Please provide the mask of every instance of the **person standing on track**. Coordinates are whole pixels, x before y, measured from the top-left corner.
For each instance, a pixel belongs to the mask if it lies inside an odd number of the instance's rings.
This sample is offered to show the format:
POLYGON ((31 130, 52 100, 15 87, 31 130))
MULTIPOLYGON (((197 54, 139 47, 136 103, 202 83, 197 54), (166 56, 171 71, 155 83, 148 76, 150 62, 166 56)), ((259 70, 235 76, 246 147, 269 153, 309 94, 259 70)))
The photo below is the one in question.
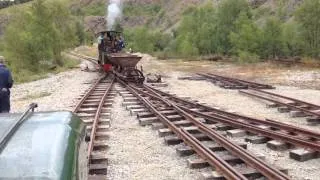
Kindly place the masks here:
POLYGON ((13 83, 13 82, 10 70, 4 65, 5 60, 1 55, 0 57, 0 113, 6 113, 10 111, 10 88, 12 87, 13 83))
POLYGON ((102 62, 101 62, 104 50, 105 46, 104 48, 104 42, 105 44, 104 39, 104 35, 102 32, 98 38, 98 48, 99 54, 98 63, 100 66, 102 62))

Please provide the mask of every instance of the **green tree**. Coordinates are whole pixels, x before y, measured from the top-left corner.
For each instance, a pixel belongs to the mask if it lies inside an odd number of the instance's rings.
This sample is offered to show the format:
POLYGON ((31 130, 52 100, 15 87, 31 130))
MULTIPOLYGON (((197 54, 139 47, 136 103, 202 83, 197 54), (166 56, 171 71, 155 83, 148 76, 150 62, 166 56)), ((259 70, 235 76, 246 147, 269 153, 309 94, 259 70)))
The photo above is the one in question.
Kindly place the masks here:
POLYGON ((264 27, 263 28, 263 40, 261 50, 262 51, 261 56, 264 58, 275 58, 280 55, 283 51, 282 34, 281 23, 279 19, 275 17, 271 17, 269 18, 268 18, 266 23, 264 27))
POLYGON ((145 53, 149 53, 153 52, 154 48, 153 46, 154 38, 151 32, 145 27, 139 27, 127 32, 126 30, 125 34, 127 39, 126 39, 129 44, 129 47, 136 51, 145 52, 145 53))
POLYGON ((319 57, 320 55, 320 1, 318 0, 305 0, 297 11, 296 10, 295 17, 299 24, 300 23, 303 28, 302 29, 302 35, 304 39, 305 47, 304 51, 309 55, 315 57, 319 57))
POLYGON ((242 12, 249 14, 249 6, 246 0, 226 0, 221 2, 218 8, 217 13, 217 32, 216 30, 217 35, 216 35, 219 48, 218 47, 218 51, 221 53, 227 54, 232 48, 231 42, 229 40, 229 34, 235 30, 235 22, 238 18, 239 14, 242 12))
POLYGON ((59 66, 63 66, 61 59, 61 52, 65 49, 74 45, 76 41, 74 22, 66 5, 59 1, 52 1, 48 2, 43 0, 37 0, 25 11, 20 11, 14 10, 14 15, 10 23, 5 30, 4 41, 4 52, 10 63, 10 65, 14 71, 18 72, 22 69, 27 71, 38 72, 40 69, 44 70, 49 67, 51 63, 59 66))
POLYGON ((295 56, 302 55, 303 51, 303 40, 301 34, 301 29, 299 25, 296 22, 292 21, 293 22, 288 22, 283 24, 282 27, 282 36, 283 48, 285 55, 290 56, 295 56))
POLYGON ((260 52, 262 33, 261 31, 253 21, 246 13, 241 13, 235 23, 235 31, 230 33, 230 36, 229 36, 231 44, 233 48, 233 52, 235 52, 238 56, 240 52, 246 52, 255 54, 259 54, 260 52))
POLYGON ((180 55, 187 57, 185 56, 194 56, 199 55, 199 51, 197 47, 193 44, 192 43, 190 39, 191 39, 191 35, 188 36, 187 35, 184 39, 183 38, 179 44, 178 49, 178 53, 179 51, 180 55))
POLYGON ((190 8, 186 11, 181 23, 178 29, 176 34, 177 38, 176 45, 177 43, 177 51, 185 55, 206 54, 214 53, 217 49, 215 41, 215 36, 216 24, 214 23, 216 20, 215 14, 215 10, 212 3, 207 3, 202 6, 190 8), (190 50, 190 53, 185 51, 190 50))

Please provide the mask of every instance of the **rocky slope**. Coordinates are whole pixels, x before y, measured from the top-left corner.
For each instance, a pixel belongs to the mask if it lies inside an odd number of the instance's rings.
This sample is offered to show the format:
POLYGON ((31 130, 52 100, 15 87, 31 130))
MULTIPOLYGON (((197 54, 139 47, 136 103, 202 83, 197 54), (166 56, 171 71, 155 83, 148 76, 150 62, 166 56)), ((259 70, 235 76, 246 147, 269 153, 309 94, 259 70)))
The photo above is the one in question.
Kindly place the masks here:
MULTIPOLYGON (((177 27, 183 13, 188 7, 201 4, 207 2, 207 0, 132 0, 123 0, 123 13, 122 24, 126 27, 134 27, 144 25, 146 25, 151 28, 157 28, 165 31, 177 27)), ((98 32, 106 27, 105 17, 108 0, 79 0, 81 1, 70 0, 71 8, 75 11, 80 11, 82 16, 84 16, 85 24, 86 29, 91 32, 98 32)), ((277 7, 281 6, 287 18, 290 18, 290 16, 294 10, 303 0, 248 0, 250 4, 254 7, 257 15, 263 18, 263 17, 276 12, 277 7)), ((8 21, 8 16, 6 13, 2 13, 0 9, 0 37, 3 32, 3 30, 8 21)), ((212 0, 218 3, 222 0, 212 0)))
MULTIPOLYGON (((152 28, 158 28, 164 31, 171 29, 176 27, 180 20, 183 13, 188 7, 201 4, 207 2, 206 0, 183 0, 185 1, 177 0, 123 0, 124 5, 123 9, 124 13, 122 23, 126 27, 134 27, 138 26, 145 25, 152 28)), ((257 16, 264 18, 265 16, 276 13, 278 8, 280 7, 284 13, 285 18, 289 19, 295 9, 303 0, 281 0, 283 1, 275 0, 248 0, 251 6, 254 7, 257 16)), ((104 13, 97 16, 90 16, 86 18, 86 24, 87 29, 92 30, 98 26, 104 29, 103 18, 104 13)), ((86 0, 87 5, 101 3, 101 0, 86 0)), ((218 3, 222 1, 216 0, 212 0, 218 3)))

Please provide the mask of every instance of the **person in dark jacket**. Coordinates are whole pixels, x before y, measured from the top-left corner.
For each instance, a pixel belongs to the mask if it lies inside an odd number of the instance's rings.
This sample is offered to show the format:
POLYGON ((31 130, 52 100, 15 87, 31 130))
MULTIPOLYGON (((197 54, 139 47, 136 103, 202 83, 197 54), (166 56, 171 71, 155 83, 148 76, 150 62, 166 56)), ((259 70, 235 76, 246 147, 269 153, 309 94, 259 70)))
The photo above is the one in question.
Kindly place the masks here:
POLYGON ((10 111, 10 88, 12 87, 13 83, 11 73, 4 63, 4 58, 0 56, 0 113, 6 113, 10 111))
POLYGON ((104 45, 104 35, 105 34, 101 33, 98 38, 98 48, 99 54, 98 63, 100 66, 102 58, 104 49, 105 48, 104 45))

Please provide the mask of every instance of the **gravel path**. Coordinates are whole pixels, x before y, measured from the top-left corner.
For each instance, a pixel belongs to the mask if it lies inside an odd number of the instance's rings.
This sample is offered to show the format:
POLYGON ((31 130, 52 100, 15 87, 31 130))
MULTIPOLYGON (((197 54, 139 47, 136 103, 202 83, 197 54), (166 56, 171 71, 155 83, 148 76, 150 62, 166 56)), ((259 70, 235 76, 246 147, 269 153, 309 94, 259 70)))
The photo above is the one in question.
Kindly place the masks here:
MULTIPOLYGON (((266 108, 266 104, 262 101, 245 96, 238 93, 237 90, 227 90, 216 86, 210 82, 202 81, 178 80, 177 77, 188 75, 180 72, 174 72, 169 74, 169 77, 164 80, 169 86, 161 89, 171 92, 181 97, 191 97, 191 98, 207 104, 211 106, 216 106, 245 115, 262 119, 266 118, 276 120, 304 128, 320 132, 320 126, 311 126, 307 125, 305 118, 291 118, 288 113, 279 113, 276 109, 270 108, 266 108)), ((263 154, 269 163, 276 165, 280 167, 289 169, 289 175, 294 179, 312 179, 316 180, 320 175, 319 169, 320 165, 320 158, 304 162, 298 162, 288 158, 289 156, 288 151, 282 152, 274 151, 267 148, 266 145, 256 145, 248 144, 248 150, 257 154, 263 154)), ((283 95, 294 97, 317 104, 320 104, 320 91, 318 90, 300 89, 295 87, 277 86, 277 90, 271 90, 276 93, 285 94, 283 95)), ((243 142, 243 139, 237 140, 243 142)))
POLYGON ((23 112, 30 103, 34 102, 38 103, 37 111, 45 111, 68 110, 72 110, 72 107, 76 104, 78 100, 76 98, 80 96, 80 94, 87 90, 90 85, 94 81, 98 78, 98 74, 81 71, 77 69, 57 74, 45 79, 40 80, 32 82, 15 85, 12 89, 11 100, 11 112, 23 112))
POLYGON ((139 125, 137 119, 129 114, 121 105, 122 97, 117 96, 113 105, 112 114, 112 119, 109 142, 110 148, 108 152, 109 160, 108 179, 117 180, 124 180, 122 179, 131 180, 135 179, 138 180, 169 180, 173 179, 190 180, 199 179, 200 175, 199 170, 192 170, 187 167, 186 159, 178 157, 174 146, 167 146, 164 144, 164 140, 157 135, 157 131, 152 130, 150 127, 143 127, 139 125))

